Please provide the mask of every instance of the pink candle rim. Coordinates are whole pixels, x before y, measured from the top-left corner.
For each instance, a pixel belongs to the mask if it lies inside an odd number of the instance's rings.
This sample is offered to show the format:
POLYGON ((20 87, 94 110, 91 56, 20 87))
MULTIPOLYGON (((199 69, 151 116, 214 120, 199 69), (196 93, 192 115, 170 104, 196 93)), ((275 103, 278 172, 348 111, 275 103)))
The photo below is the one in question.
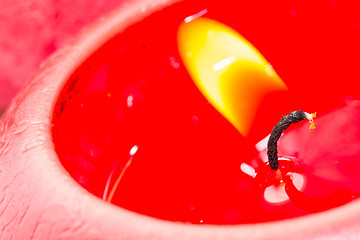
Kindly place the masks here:
POLYGON ((2 186, 0 201, 0 221, 3 229, 0 233, 0 239, 8 239, 12 236, 16 239, 34 238, 49 239, 53 236, 64 239, 123 239, 290 239, 340 239, 360 236, 360 201, 356 200, 344 206, 321 213, 276 222, 227 226, 203 225, 192 225, 161 220, 138 214, 107 203, 89 193, 73 180, 60 163, 52 142, 51 131, 51 119, 56 101, 65 83, 78 66, 97 49, 114 36, 148 15, 179 0, 136 0, 131 2, 127 2, 104 17, 99 19, 83 31, 63 48, 51 56, 42 66, 39 72, 32 81, 28 82, 14 100, 0 122, 0 180, 2 186))

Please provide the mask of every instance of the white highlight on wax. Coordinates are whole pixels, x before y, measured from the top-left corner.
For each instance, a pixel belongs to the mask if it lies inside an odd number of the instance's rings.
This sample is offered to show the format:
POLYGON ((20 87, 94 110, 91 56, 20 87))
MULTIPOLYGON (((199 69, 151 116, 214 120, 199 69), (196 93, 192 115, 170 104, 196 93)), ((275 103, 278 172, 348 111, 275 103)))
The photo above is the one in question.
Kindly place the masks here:
POLYGON ((203 9, 203 10, 193 15, 189 16, 184 19, 185 23, 188 23, 194 20, 195 19, 200 17, 207 13, 208 11, 207 9, 203 9))
POLYGON ((263 139, 258 142, 255 146, 256 149, 260 152, 266 149, 267 147, 267 143, 269 139, 270 135, 270 134, 263 139))
POLYGON ((236 58, 235 56, 231 56, 215 64, 214 65, 213 67, 214 71, 218 71, 228 66, 232 63, 235 62, 236 58))
POLYGON ((256 177, 256 173, 255 169, 251 166, 245 163, 243 163, 240 165, 240 169, 246 174, 252 177, 253 178, 255 178, 256 177))
MULTIPOLYGON (((264 193, 264 197, 266 201, 270 203, 277 204, 283 203, 289 200, 289 198, 285 190, 285 185, 276 187, 277 186, 272 185, 265 189, 264 193)), ((305 180, 303 175, 296 173, 292 173, 293 181, 294 185, 299 191, 303 188, 305 184, 305 180)))
POLYGON ((138 149, 138 145, 134 145, 131 149, 129 154, 131 155, 129 156, 132 156, 136 153, 138 149))
POLYGON ((133 96, 131 95, 130 94, 127 98, 126 103, 127 101, 127 107, 129 107, 129 108, 133 106, 133 96))
POLYGON ((107 180, 103 195, 103 199, 107 201, 107 202, 111 202, 111 201, 120 182, 125 172, 130 165, 133 159, 133 157, 136 153, 138 150, 138 145, 134 145, 130 150, 128 160, 122 170, 119 176, 109 192, 110 184, 111 183, 114 176, 114 174, 119 164, 119 161, 120 159, 117 160, 107 180))

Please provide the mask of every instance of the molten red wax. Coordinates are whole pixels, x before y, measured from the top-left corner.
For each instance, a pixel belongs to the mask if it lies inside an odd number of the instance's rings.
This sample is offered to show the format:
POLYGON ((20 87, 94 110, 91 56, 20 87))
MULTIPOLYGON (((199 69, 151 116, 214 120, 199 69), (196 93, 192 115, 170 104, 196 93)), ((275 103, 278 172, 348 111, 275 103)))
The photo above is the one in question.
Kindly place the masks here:
POLYGON ((351 16, 353 6, 338 6, 335 1, 305 1, 301 6, 287 1, 278 5, 270 1, 257 2, 253 1, 213 1, 184 1, 144 19, 107 43, 90 57, 72 76, 63 91, 56 106, 53 121, 53 136, 56 149, 62 163, 74 179, 90 192, 105 199, 130 157, 132 161, 122 178, 111 203, 133 211, 163 219, 193 223, 228 224, 263 222, 296 217, 342 205, 350 201, 360 193, 359 157, 360 129, 360 104, 356 101, 360 96, 357 85, 359 79, 360 33, 359 25, 340 20, 351 16), (219 113, 206 100, 194 84, 179 57, 176 38, 178 26, 184 18, 206 8, 208 12, 205 16, 231 26, 253 44, 269 61, 290 90, 270 94, 262 101, 252 128, 248 136, 244 137, 219 113), (294 110, 317 111, 319 117, 315 130, 307 130, 308 124, 301 123, 289 129, 279 143, 279 156, 289 156, 291 161, 282 160, 280 164, 286 192, 290 199, 279 203, 272 203, 266 200, 264 193, 266 187, 276 184, 268 166, 264 162, 265 149, 256 150, 255 145, 269 134, 281 116, 294 110), (292 173, 302 174, 305 182, 300 190, 292 182, 292 173), (252 167, 257 174, 254 178, 240 169, 242 162, 252 167), (135 145, 139 148, 132 157, 130 151, 135 145))

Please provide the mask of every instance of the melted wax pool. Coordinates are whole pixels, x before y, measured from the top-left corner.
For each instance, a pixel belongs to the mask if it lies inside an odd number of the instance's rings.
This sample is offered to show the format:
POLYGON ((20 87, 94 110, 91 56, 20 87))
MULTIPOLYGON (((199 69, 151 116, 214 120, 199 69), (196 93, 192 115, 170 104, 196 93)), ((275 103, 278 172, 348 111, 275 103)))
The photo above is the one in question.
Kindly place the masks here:
MULTIPOLYGON (((351 17, 353 6, 338 6, 331 1, 304 2, 300 5, 286 1, 280 3, 240 1, 211 2, 207 1, 184 1, 155 14, 134 25, 108 42, 81 65, 69 80, 58 100, 53 119, 53 137, 56 150, 63 165, 75 180, 91 193, 106 200, 114 192, 111 202, 126 209, 167 220, 195 223, 222 224, 256 223, 297 217, 335 207, 350 201, 360 192, 359 160, 360 154, 359 94, 357 83, 359 78, 360 32, 359 25, 334 20, 341 16, 346 18, 351 17), (242 134, 211 104, 194 83, 180 56, 177 43, 178 28, 185 18, 205 9, 207 18, 215 20, 232 28, 253 44, 272 65, 286 86, 288 90, 273 91, 265 95, 257 105, 254 117, 246 136, 242 134), (287 184, 278 186, 273 181, 266 162, 266 137, 282 115, 298 109, 318 113, 317 128, 313 131, 307 130, 308 124, 299 124, 290 128, 281 139, 279 145, 280 165, 287 184), (122 178, 113 192, 114 187, 123 172, 122 178)), ((236 101, 236 88, 229 88, 227 92, 233 96, 232 101, 236 101)), ((229 74, 236 79, 236 71, 229 74)))

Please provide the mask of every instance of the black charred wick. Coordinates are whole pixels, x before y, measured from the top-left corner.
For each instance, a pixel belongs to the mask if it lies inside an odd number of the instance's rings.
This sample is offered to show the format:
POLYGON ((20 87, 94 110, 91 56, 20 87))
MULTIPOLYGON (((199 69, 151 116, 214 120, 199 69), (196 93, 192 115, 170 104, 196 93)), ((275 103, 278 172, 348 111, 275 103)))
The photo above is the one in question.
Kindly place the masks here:
POLYGON ((274 128, 273 128, 268 141, 267 148, 267 152, 269 164, 272 170, 278 170, 279 164, 277 153, 278 153, 277 147, 277 143, 283 131, 285 131, 291 124, 296 123, 303 120, 308 119, 311 115, 305 112, 301 111, 294 111, 289 114, 285 116, 282 116, 281 120, 276 124, 274 128))

